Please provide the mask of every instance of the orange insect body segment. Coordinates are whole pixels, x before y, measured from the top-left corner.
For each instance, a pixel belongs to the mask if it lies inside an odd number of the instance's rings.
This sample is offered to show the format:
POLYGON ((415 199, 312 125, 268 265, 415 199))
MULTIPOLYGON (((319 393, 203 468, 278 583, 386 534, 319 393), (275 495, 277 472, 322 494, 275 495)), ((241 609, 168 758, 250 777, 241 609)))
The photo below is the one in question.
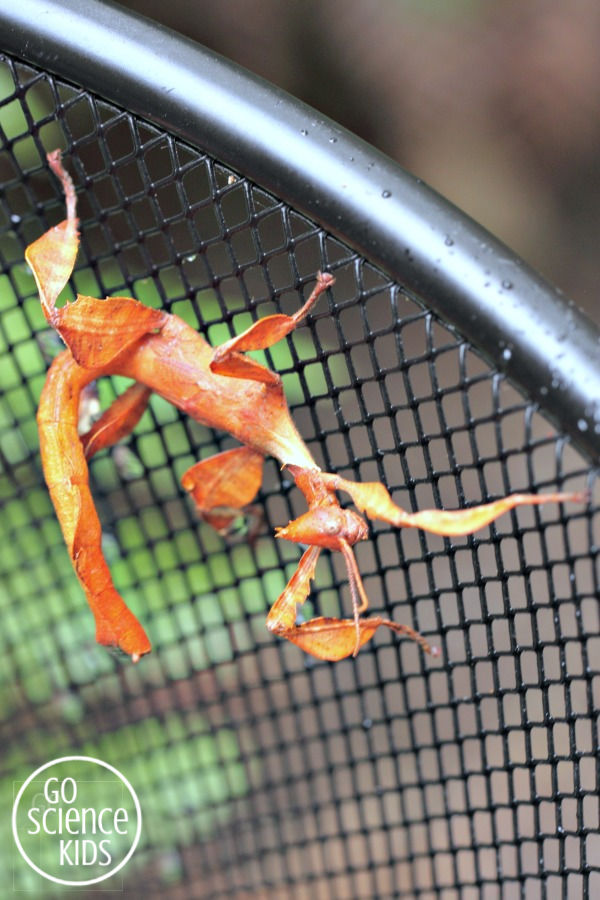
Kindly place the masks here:
POLYGON ((322 660, 339 660, 356 653, 382 626, 417 642, 426 653, 437 653, 413 628, 376 616, 363 619, 369 603, 351 546, 367 537, 367 523, 355 512, 341 508, 335 492, 346 491, 361 512, 396 526, 419 527, 445 536, 464 535, 488 524, 504 512, 519 505, 586 500, 583 494, 514 495, 482 506, 451 512, 436 510, 408 513, 396 505, 381 483, 359 484, 320 470, 291 419, 279 376, 243 354, 248 350, 265 349, 292 332, 322 294, 335 283, 332 275, 320 272, 307 302, 292 316, 276 314, 255 322, 244 332, 215 350, 181 319, 128 298, 114 297, 101 300, 81 296, 59 309, 55 303, 71 275, 78 249, 75 188, 60 159, 59 150, 48 155, 49 165, 62 182, 68 218, 27 247, 26 258, 35 276, 45 317, 65 341, 68 348, 53 361, 41 397, 37 417, 44 474, 72 561, 94 615, 98 642, 119 647, 135 661, 150 650, 149 638, 114 586, 101 548, 101 528, 90 491, 87 458, 129 434, 145 411, 151 391, 157 392, 201 423, 230 433, 242 446, 193 465, 182 478, 183 487, 192 495, 201 516, 220 531, 226 531, 240 512, 249 509, 261 484, 264 456, 273 455, 287 468, 306 500, 309 511, 276 531, 278 537, 309 545, 287 585, 268 613, 267 628, 322 660), (342 552, 346 564, 354 618, 319 617, 296 625, 296 608, 307 599, 322 548, 342 552), (80 439, 77 431, 80 400, 87 386, 98 377, 115 374, 131 377, 135 382, 80 439))
POLYGON ((342 540, 352 545, 361 540, 365 540, 368 536, 368 529, 363 519, 351 510, 343 509, 336 505, 329 505, 323 506, 316 506, 287 525, 276 529, 276 536, 299 543, 304 543, 340 551, 342 540))

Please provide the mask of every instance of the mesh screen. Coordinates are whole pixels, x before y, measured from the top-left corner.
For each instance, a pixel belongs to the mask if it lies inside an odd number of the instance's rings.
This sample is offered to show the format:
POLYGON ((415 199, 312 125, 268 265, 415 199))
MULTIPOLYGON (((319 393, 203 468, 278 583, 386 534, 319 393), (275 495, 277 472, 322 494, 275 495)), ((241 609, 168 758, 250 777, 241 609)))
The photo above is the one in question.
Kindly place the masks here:
MULTIPOLYGON (((46 325, 23 254, 26 244, 64 216, 60 188, 45 166, 45 151, 61 146, 78 189, 83 242, 71 288, 93 296, 126 294, 179 314, 217 344, 266 313, 296 311, 320 269, 335 273, 336 285, 301 329, 266 353, 266 361, 282 374, 293 416, 320 465, 350 478, 385 481, 396 502, 409 509, 473 504, 514 491, 595 488, 585 461, 542 415, 463 339, 396 283, 331 235, 245 178, 211 159, 123 111, 43 73, 0 56, 0 181, 3 185, 0 209, 0 425, 1 729, 3 790, 52 757, 80 753, 105 759, 128 777, 139 794, 145 823, 138 852, 110 886, 171 897, 318 897, 519 898, 596 896, 600 891, 597 716, 598 698, 597 520, 591 507, 520 509, 472 537, 447 540, 377 524, 356 555, 374 611, 416 626, 443 651, 439 659, 425 658, 415 645, 381 633, 353 660, 321 664, 265 632, 264 617, 299 561, 299 547, 273 539, 273 527, 304 511, 300 496, 270 459, 259 499, 266 521, 252 549, 242 535, 226 541, 198 520, 177 482, 191 463, 231 445, 231 441, 183 417, 157 396, 130 440, 91 461, 91 476, 115 583, 150 633, 155 651, 136 666, 95 645, 91 616, 70 564, 41 473, 34 412, 48 364, 61 347, 46 325)), ((348 615, 350 601, 342 559, 322 554, 308 614, 348 615)), ((52 885, 23 867, 15 869, 15 888, 51 896, 52 885)), ((2 819, 2 870, 11 871, 13 849, 7 816, 2 819)), ((106 379, 97 386, 103 407, 123 388, 123 379, 106 379)))

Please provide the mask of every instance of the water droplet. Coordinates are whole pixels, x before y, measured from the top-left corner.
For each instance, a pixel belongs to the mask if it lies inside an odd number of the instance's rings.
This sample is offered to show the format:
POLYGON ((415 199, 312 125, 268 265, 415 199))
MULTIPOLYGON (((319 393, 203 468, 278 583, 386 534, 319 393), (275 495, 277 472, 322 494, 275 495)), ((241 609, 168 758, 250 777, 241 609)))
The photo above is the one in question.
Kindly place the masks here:
POLYGON ((19 224, 21 221, 21 216, 17 214, 11 214, 10 219, 11 223, 14 224, 19 224))
POLYGON ((508 347, 503 350, 502 356, 504 360, 510 360, 512 356, 512 350, 508 347))
POLYGON ((302 136, 307 136, 308 134, 308 130, 303 128, 300 133, 301 133, 302 136))
POLYGON ((189 263, 191 263, 195 261, 197 257, 197 254, 192 254, 185 257, 185 261, 189 263))
POLYGON ((330 143, 336 143, 338 139, 335 137, 331 137, 329 140, 330 143))
POLYGON ((577 425, 578 429, 582 432, 584 432, 588 430, 588 424, 585 419, 579 419, 577 423, 577 425))
POLYGON ((364 729, 367 730, 371 728, 373 723, 371 719, 367 717, 367 718, 363 719, 363 720, 362 724, 364 729))
POLYGON ((551 388, 557 388, 561 387, 561 382, 560 373, 557 369, 552 369, 550 373, 551 375, 551 388))
POLYGON ((506 279, 504 279, 501 283, 502 288, 506 290, 510 290, 513 288, 513 284, 510 280, 506 279))
POLYGON ((386 199, 390 197, 391 197, 391 191, 390 191, 386 189, 381 193, 382 198, 386 199))
POLYGON ((540 389, 540 393, 542 396, 546 396, 548 393, 548 387, 544 386, 543 385, 540 389))
POLYGON ((450 247, 454 245, 454 241, 448 234, 445 238, 444 243, 446 246, 450 247))

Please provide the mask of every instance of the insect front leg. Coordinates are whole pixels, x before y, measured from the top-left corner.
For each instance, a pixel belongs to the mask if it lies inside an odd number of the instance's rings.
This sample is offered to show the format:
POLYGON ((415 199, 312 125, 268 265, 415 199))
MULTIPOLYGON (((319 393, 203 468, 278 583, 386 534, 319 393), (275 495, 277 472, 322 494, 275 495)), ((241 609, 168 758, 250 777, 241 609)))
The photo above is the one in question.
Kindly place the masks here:
POLYGON ((341 509, 330 492, 321 490, 320 473, 304 469, 305 479, 301 477, 299 484, 313 505, 309 511, 275 532, 277 537, 311 545, 302 556, 298 568, 271 610, 267 619, 267 626, 272 632, 293 642, 306 652, 320 659, 335 661, 358 654, 359 649, 372 638, 379 627, 384 626, 417 642, 425 652, 436 655, 437 651, 417 632, 409 626, 396 623, 378 616, 362 618, 362 614, 368 609, 369 603, 352 549, 353 544, 367 537, 367 526, 362 518, 350 510, 341 509), (353 609, 353 619, 319 617, 297 626, 295 619, 296 605, 305 601, 308 595, 318 556, 323 547, 343 553, 347 570, 353 609))
POLYGON ((331 617, 318 617, 296 625, 296 607, 305 601, 310 590, 310 584, 321 548, 313 546, 307 549, 301 558, 297 569, 284 590, 272 607, 266 621, 268 631, 292 642, 305 652, 321 660, 336 661, 352 656, 356 656, 360 648, 371 639, 379 627, 387 627, 399 636, 405 636, 418 643, 424 651, 432 655, 438 655, 439 651, 431 646, 419 633, 410 627, 378 616, 363 618, 343 619, 331 617))

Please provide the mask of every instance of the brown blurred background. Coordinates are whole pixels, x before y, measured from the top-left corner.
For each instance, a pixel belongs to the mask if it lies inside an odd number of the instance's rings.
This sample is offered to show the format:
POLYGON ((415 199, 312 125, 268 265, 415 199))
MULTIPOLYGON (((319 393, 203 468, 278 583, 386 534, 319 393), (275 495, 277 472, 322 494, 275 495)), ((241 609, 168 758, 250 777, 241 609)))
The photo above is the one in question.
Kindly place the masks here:
POLYGON ((567 4, 557 0, 405 0, 287 0, 203 0, 128 0, 123 4, 180 31, 273 82, 349 128, 419 176, 493 232, 600 321, 597 287, 600 273, 598 242, 600 211, 600 4, 595 0, 567 4))

